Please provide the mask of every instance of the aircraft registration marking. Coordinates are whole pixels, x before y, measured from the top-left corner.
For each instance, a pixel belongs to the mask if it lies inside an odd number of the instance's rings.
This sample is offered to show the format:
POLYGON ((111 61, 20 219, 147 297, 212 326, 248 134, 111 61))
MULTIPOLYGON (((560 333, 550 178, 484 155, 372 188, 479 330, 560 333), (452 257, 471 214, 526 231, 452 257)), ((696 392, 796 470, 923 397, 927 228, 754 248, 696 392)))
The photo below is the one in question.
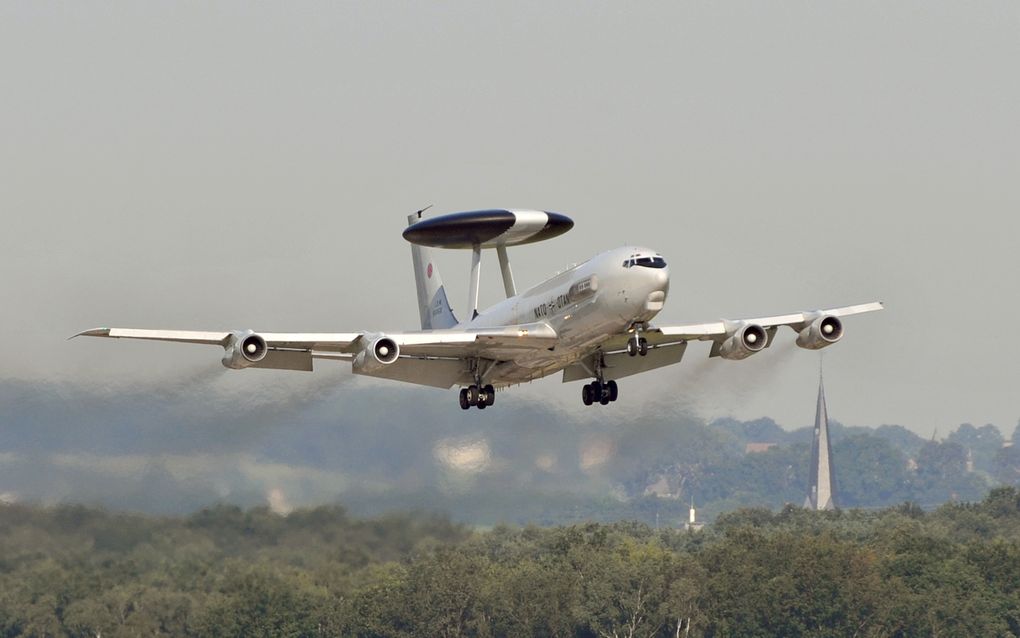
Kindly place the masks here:
POLYGON ((571 301, 570 295, 566 294, 561 294, 552 299, 548 302, 538 305, 533 309, 534 317, 537 319, 548 316, 555 313, 569 305, 571 301))
POLYGON ((534 319, 538 319, 552 315, 572 304, 576 301, 593 293, 597 289, 597 284, 594 276, 585 279, 572 285, 565 294, 561 294, 556 296, 549 301, 533 308, 534 319))

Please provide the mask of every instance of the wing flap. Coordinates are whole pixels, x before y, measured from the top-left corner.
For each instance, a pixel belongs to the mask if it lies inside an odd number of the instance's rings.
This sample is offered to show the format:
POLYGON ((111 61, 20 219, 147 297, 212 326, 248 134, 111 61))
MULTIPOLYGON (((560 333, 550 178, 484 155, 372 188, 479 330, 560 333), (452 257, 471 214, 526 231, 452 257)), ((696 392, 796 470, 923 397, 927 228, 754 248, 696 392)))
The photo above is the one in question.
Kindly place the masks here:
POLYGON ((266 342, 268 347, 272 349, 281 349, 311 351, 338 352, 352 352, 357 341, 364 333, 258 333, 266 342))
POLYGON ((313 372, 312 352, 302 351, 271 350, 266 353, 265 357, 251 366, 255 368, 285 370, 302 371, 313 372))
POLYGON ((426 359, 402 357, 395 362, 380 369, 358 373, 368 376, 394 380, 438 388, 447 389, 458 383, 464 383, 469 381, 471 377, 465 362, 458 359, 426 359))
MULTIPOLYGON (((685 342, 656 346, 650 348, 647 355, 642 357, 632 357, 621 351, 603 355, 605 366, 603 370, 603 377, 607 380, 615 380, 681 362, 687 346, 685 342)), ((565 383, 573 381, 592 378, 594 374, 594 365, 593 356, 583 361, 564 368, 562 381, 565 383)))

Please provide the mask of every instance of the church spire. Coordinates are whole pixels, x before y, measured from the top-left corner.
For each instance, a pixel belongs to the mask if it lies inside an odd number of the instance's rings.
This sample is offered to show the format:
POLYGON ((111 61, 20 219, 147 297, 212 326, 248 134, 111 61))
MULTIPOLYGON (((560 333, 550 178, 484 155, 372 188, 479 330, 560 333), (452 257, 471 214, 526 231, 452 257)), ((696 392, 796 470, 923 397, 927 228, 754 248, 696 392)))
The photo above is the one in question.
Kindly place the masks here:
POLYGON ((834 486, 832 478, 832 457, 828 426, 827 409, 825 399, 822 373, 820 368, 819 373, 819 386, 817 402, 815 423, 813 435, 810 483, 809 492, 805 502, 805 508, 819 510, 830 510, 835 508, 835 501, 834 486))

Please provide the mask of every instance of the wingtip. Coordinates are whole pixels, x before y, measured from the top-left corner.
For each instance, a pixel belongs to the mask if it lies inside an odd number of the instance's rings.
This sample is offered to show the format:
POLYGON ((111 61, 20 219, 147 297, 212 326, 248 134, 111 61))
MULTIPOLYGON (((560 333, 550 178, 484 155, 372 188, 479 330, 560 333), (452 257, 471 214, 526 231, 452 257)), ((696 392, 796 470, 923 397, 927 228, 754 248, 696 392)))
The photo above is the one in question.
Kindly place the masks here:
POLYGON ((110 333, 110 329, 103 327, 101 328, 95 328, 83 331, 68 337, 68 341, 69 340, 82 336, 107 337, 110 333))

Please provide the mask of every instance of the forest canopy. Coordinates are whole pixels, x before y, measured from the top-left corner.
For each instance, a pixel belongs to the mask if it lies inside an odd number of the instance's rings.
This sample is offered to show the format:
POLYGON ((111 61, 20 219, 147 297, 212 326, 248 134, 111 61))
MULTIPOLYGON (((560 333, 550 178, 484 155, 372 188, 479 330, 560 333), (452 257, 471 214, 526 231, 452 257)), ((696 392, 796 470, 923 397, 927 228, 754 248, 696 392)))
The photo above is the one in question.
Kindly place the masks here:
POLYGON ((429 514, 392 515, 366 520, 353 518, 339 505, 302 509, 283 517, 265 508, 213 507, 186 517, 154 517, 110 512, 79 506, 0 505, 0 636, 625 636, 837 636, 1020 635, 1020 490, 1002 486, 977 503, 951 503, 929 512, 909 503, 877 511, 813 512, 790 506, 780 510, 742 509, 719 516, 715 523, 698 532, 633 523, 586 523, 548 528, 499 526, 479 531, 429 514))

